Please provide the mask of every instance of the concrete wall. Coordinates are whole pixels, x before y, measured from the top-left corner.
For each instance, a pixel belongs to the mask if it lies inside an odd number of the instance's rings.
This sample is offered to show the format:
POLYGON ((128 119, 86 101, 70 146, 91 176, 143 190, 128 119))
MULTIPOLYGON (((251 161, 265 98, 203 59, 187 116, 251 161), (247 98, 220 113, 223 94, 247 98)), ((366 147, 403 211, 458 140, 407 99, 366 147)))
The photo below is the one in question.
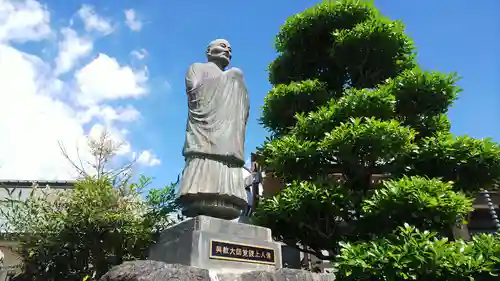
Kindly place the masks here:
POLYGON ((13 267, 20 266, 22 261, 20 257, 15 250, 19 242, 13 241, 0 240, 0 252, 1 250, 4 256, 4 259, 3 263, 4 267, 13 267))

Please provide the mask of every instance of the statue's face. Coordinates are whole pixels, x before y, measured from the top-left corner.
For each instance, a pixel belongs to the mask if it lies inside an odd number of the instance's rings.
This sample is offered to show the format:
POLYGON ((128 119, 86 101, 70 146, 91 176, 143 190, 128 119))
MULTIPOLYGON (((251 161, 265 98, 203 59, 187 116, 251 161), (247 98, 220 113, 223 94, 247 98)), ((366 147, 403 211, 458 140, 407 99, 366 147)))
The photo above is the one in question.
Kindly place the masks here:
POLYGON ((226 40, 221 39, 217 39, 210 43, 207 50, 207 55, 208 61, 217 62, 217 63, 222 65, 224 68, 228 66, 232 57, 232 50, 230 45, 228 41, 226 40))

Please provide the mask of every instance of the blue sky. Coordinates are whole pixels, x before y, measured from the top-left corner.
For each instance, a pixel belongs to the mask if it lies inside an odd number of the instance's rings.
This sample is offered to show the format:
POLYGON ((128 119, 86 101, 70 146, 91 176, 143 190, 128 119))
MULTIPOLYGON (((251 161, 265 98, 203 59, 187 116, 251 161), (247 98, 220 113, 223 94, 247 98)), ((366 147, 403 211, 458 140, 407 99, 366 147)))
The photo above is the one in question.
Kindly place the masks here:
MULTIPOLYGON (((110 1, 74 1, 50 0, 41 2, 39 9, 50 15, 50 21, 42 24, 51 31, 43 33, 43 26, 36 29, 40 36, 23 40, 5 35, 6 15, 0 12, 0 45, 5 47, 0 53, 0 74, 10 74, 13 65, 7 65, 6 58, 15 51, 36 56, 37 73, 45 69, 43 88, 48 94, 53 102, 59 101, 69 108, 59 115, 46 119, 43 112, 27 121, 37 137, 30 143, 12 139, 0 152, 11 156, 0 156, 0 177, 21 179, 42 178, 65 178, 62 165, 51 157, 57 149, 50 145, 56 140, 65 139, 68 147, 70 143, 102 122, 114 128, 119 138, 125 139, 129 148, 121 155, 142 155, 143 164, 137 171, 156 178, 154 184, 159 186, 175 180, 184 165, 181 153, 184 137, 186 114, 186 99, 184 91, 184 75, 189 64, 205 60, 204 53, 207 43, 216 38, 227 38, 233 47, 233 64, 244 71, 250 94, 251 108, 246 147, 246 156, 263 142, 267 132, 257 123, 264 97, 269 90, 266 67, 276 56, 273 46, 274 37, 286 18, 319 2, 310 0, 198 1, 140 1, 132 0, 110 1), (69 42, 69 28, 77 35, 73 38, 82 38, 92 43, 90 50, 80 47, 80 56, 73 60, 70 69, 62 63, 63 42, 69 42), (114 83, 104 85, 97 79, 103 79, 114 69, 109 67, 99 75, 98 67, 103 67, 114 60, 123 69, 127 67, 137 83, 132 86, 124 76, 115 75, 114 83), (62 116, 70 118, 68 129, 62 125, 47 126, 63 120, 62 116), (126 23, 125 10, 134 12, 135 19, 126 23), (113 97, 105 95, 102 89, 114 89, 119 88, 113 97), (95 18, 109 22, 109 26, 96 24, 95 18), (27 166, 22 160, 42 158, 27 166), (41 128, 50 128, 51 137, 47 136, 41 128), (94 68, 86 67, 97 59, 100 63, 94 63, 94 68), (66 71, 55 71, 58 66, 66 71)), ((418 60, 425 69, 457 73, 464 78, 459 82, 464 91, 450 112, 453 133, 481 138, 490 137, 500 141, 499 123, 500 87, 500 19, 496 18, 500 7, 498 0, 469 1, 465 0, 423 0, 419 1, 375 0, 376 5, 389 17, 403 20, 418 49, 418 60)), ((9 123, 0 121, 0 135, 15 134, 30 136, 29 131, 14 127, 12 117, 9 123)), ((9 102, 14 96, 0 91, 0 102, 9 102)), ((22 0, 26 9, 33 11, 34 0, 22 0)), ((11 83, 13 88, 8 91, 17 93, 19 85, 11 83)), ((16 78, 3 76, 0 81, 7 82, 16 78)), ((19 97, 19 105, 24 104, 19 97)), ((20 115, 12 110, 11 114, 20 115)))

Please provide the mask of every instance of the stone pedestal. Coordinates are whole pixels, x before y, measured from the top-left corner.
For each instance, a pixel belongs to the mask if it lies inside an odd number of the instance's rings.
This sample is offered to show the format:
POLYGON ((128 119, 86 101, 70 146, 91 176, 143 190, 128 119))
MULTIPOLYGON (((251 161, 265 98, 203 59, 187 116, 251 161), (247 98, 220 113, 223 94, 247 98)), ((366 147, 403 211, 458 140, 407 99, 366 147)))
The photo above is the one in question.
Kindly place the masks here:
POLYGON ((237 271, 274 270, 282 267, 281 252, 281 245, 272 240, 270 229, 252 225, 205 216, 197 216, 175 225, 164 231, 159 240, 150 250, 149 259, 174 264, 181 264, 220 272, 229 271, 237 271))
POLYGON ((113 268, 98 280, 101 281, 164 281, 168 280, 185 281, 284 281, 335 281, 335 275, 331 274, 312 273, 308 271, 289 269, 279 269, 272 271, 229 272, 214 272, 210 270, 194 267, 176 264, 171 264, 155 261, 140 261, 127 262, 113 268))

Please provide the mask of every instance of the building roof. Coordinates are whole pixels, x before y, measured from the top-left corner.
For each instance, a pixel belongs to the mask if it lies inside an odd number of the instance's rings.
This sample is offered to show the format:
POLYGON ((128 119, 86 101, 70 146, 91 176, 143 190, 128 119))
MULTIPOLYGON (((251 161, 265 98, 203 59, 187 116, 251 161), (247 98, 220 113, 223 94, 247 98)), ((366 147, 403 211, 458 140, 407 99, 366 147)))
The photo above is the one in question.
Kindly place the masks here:
POLYGON ((36 184, 39 186, 44 186, 48 185, 52 188, 60 188, 64 189, 66 188, 70 188, 74 186, 76 182, 76 180, 53 181, 47 180, 0 180, 0 186, 8 187, 25 188, 29 188, 34 187, 32 186, 36 184))

